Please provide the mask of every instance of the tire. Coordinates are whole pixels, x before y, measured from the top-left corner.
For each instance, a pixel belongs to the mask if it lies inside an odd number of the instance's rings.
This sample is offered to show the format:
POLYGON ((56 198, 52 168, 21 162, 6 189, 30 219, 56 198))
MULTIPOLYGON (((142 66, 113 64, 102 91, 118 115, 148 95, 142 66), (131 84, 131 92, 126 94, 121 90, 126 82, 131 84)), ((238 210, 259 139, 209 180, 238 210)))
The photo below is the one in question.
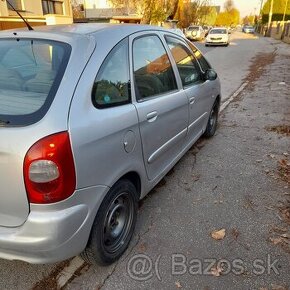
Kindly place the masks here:
POLYGON ((99 265, 107 265, 111 264, 120 258, 127 248, 132 237, 136 222, 138 206, 138 195, 135 186, 128 180, 123 179, 117 182, 109 191, 105 197, 98 211, 93 224, 87 246, 81 255, 84 260, 90 264, 99 265))
POLYGON ((216 101, 213 106, 211 110, 207 125, 206 129, 204 133, 204 136, 208 138, 213 137, 215 133, 217 128, 218 121, 218 117, 219 105, 217 101, 216 101))

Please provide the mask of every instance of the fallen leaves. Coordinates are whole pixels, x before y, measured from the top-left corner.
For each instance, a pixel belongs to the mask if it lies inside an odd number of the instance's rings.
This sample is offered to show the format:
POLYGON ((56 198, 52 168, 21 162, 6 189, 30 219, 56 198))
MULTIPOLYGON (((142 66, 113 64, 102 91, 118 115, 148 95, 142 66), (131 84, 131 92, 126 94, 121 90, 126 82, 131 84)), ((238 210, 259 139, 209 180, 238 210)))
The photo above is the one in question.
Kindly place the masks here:
POLYGON ((219 229, 221 230, 216 230, 212 232, 211 233, 211 237, 216 240, 220 240, 224 239, 224 238, 226 234, 226 230, 224 229, 219 229))
POLYGON ((276 133, 288 136, 290 136, 290 126, 288 125, 282 124, 284 125, 280 125, 268 127, 265 128, 266 130, 272 132, 276 132, 276 133))
POLYGON ((211 268, 211 274, 216 277, 222 276, 221 275, 223 270, 220 266, 216 266, 216 267, 211 268))
POLYGON ((180 282, 178 281, 176 281, 175 284, 176 288, 182 288, 182 286, 180 282))
POLYGON ((271 243, 273 243, 275 245, 282 244, 283 242, 282 238, 280 237, 270 237, 269 239, 271 243))
POLYGON ((279 174, 282 179, 290 184, 290 163, 286 157, 285 159, 278 160, 278 168, 279 174))
POLYGON ((290 205, 285 205, 284 207, 280 207, 279 210, 282 217, 284 221, 290 225, 290 205))
POLYGON ((276 285, 272 284, 272 290, 288 290, 288 286, 287 288, 283 286, 279 285, 276 285))

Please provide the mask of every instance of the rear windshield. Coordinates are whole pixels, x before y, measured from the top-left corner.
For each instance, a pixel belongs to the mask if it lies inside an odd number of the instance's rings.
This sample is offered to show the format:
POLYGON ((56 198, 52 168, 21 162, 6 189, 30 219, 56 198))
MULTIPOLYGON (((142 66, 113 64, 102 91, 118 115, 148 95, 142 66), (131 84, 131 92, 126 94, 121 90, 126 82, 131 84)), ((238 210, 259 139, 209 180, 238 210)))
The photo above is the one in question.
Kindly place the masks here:
POLYGON ((227 34, 227 30, 225 29, 212 29, 210 32, 210 34, 227 34))
POLYGON ((54 41, 29 39, 2 39, 0 42, 0 126, 18 125, 28 125, 36 122, 44 116, 52 102, 66 67, 70 54, 71 47, 67 44, 54 41))

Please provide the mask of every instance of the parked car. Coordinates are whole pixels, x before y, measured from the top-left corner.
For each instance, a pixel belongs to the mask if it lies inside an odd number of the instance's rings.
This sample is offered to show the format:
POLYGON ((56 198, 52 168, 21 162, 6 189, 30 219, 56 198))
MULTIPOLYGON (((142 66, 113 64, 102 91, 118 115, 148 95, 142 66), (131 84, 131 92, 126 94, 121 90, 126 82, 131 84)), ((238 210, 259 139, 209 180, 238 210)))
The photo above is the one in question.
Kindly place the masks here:
POLYGON ((253 26, 249 25, 244 25, 242 29, 243 32, 246 33, 255 33, 255 28, 253 26))
POLYGON ((136 221, 139 198, 143 198, 165 175, 191 146, 203 135, 209 137, 215 134, 220 103, 220 83, 216 73, 197 48, 186 39, 168 30, 152 26, 96 24, 76 24, 72 25, 38 27, 34 32, 22 29, 0 32, 0 185, 0 257, 12 260, 21 260, 33 263, 49 263, 66 259, 79 254, 88 262, 104 265, 116 261, 126 249, 131 239, 136 221))
POLYGON ((227 28, 217 27, 219 28, 212 28, 209 32, 207 37, 206 38, 205 42, 205 46, 215 45, 219 45, 228 46, 230 42, 230 38, 229 34, 230 34, 227 28))
POLYGON ((205 32, 202 26, 190 26, 186 29, 186 33, 185 34, 188 39, 193 41, 196 40, 203 40, 205 37, 205 32))

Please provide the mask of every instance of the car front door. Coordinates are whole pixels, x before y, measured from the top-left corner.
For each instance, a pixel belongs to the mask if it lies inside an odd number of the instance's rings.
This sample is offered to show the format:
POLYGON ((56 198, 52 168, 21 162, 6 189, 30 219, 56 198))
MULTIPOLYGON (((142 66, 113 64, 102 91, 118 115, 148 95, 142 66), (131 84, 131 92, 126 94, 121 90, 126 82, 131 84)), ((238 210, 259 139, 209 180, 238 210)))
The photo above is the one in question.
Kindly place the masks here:
POLYGON ((133 88, 136 98, 135 106, 138 114, 140 131, 142 140, 143 156, 148 178, 152 180, 161 176, 163 172, 169 169, 175 161, 180 153, 183 147, 187 133, 188 117, 188 100, 185 94, 178 89, 176 80, 171 63, 164 46, 158 34, 142 33, 131 37, 132 43, 131 49, 133 61, 133 68, 132 72, 134 83, 133 88))
POLYGON ((183 41, 177 38, 169 36, 165 36, 166 41, 170 49, 172 55, 176 63, 179 73, 184 91, 188 99, 189 105, 189 117, 188 136, 189 142, 193 142, 193 141, 198 139, 202 134, 206 124, 209 116, 211 96, 211 91, 209 90, 208 83, 203 80, 203 75, 201 71, 200 67, 196 59, 191 51, 183 41))

